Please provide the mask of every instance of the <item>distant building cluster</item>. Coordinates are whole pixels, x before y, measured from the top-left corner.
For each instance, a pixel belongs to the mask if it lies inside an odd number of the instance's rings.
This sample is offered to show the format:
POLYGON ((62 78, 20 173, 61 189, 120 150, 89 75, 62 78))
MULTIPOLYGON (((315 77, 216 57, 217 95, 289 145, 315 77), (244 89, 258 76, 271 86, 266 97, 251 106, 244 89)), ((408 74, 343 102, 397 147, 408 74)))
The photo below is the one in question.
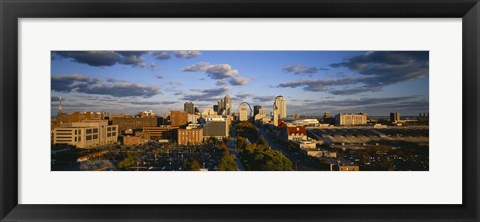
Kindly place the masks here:
POLYGON ((218 100, 216 105, 213 106, 214 110, 215 111, 216 111, 218 115, 230 115, 232 114, 231 105, 231 99, 229 95, 226 95, 223 100, 218 100))
POLYGON ((114 144, 122 144, 128 146, 138 146, 152 140, 168 143, 174 142, 180 145, 191 145, 200 144, 211 138, 220 140, 228 137, 231 124, 233 119, 233 115, 230 96, 227 95, 212 108, 207 108, 201 112, 195 107, 193 102, 188 102, 184 103, 184 110, 175 110, 169 111, 165 116, 158 116, 151 110, 139 112, 135 115, 125 114, 113 114, 102 112, 74 112, 70 114, 62 113, 61 100, 57 117, 51 120, 51 138, 52 144, 64 144, 73 145, 79 148, 94 148, 114 144))
POLYGON ((251 121, 257 124, 264 125, 271 129, 277 137, 286 142, 292 142, 296 146, 307 151, 312 151, 312 147, 321 142, 307 136, 307 128, 319 128, 335 126, 374 126, 374 128, 385 128, 388 124, 397 126, 428 121, 428 114, 422 113, 415 119, 401 119, 398 112, 390 113, 390 118, 385 121, 373 118, 368 120, 365 112, 357 113, 340 113, 333 115, 329 112, 324 112, 323 116, 303 116, 297 113, 287 116, 287 102, 285 97, 280 95, 272 99, 272 112, 268 113, 262 106, 258 105, 253 106, 253 111, 249 103, 241 102, 237 109, 233 109, 231 97, 227 95, 222 99, 218 100, 210 107, 204 109, 200 112, 193 102, 184 102, 184 110, 171 110, 167 114, 160 116, 149 110, 138 112, 134 115, 121 113, 89 112, 74 112, 70 114, 62 112, 61 97, 57 116, 51 122, 51 140, 53 144, 66 144, 73 145, 79 148, 92 148, 115 144, 123 144, 127 146, 138 146, 152 140, 168 143, 176 143, 180 145, 193 145, 200 144, 209 139, 213 138, 219 140, 229 137, 230 128, 233 121, 251 121))

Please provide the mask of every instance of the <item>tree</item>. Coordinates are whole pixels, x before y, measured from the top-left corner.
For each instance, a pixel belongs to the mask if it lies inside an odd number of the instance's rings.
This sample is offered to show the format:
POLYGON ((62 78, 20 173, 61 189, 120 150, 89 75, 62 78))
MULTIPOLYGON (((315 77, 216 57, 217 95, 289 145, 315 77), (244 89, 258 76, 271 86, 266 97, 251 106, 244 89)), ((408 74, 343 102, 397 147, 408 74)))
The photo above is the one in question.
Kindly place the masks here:
POLYGON ((220 151, 224 153, 229 152, 227 145, 223 142, 222 142, 219 147, 220 151))
POLYGON ((242 122, 237 125, 236 130, 237 134, 242 137, 248 138, 252 143, 257 141, 258 139, 258 132, 254 125, 248 122, 242 122))
POLYGON ((211 144, 215 144, 216 140, 215 141, 215 137, 212 136, 208 138, 208 143, 211 144))
POLYGON ((135 154, 128 153, 126 157, 121 161, 117 164, 118 167, 122 169, 126 169, 134 165, 139 161, 140 161, 140 158, 137 153, 133 153, 135 154))
POLYGON ((184 162, 183 166, 184 170, 191 171, 198 171, 202 168, 201 167, 198 161, 194 159, 190 161, 188 160, 184 160, 184 162))
POLYGON ((246 140, 246 138, 242 137, 238 137, 237 140, 237 147, 239 150, 243 150, 243 149, 247 148, 247 144, 248 144, 246 140))
POLYGON ((224 155, 220 160, 218 167, 221 171, 235 171, 237 170, 237 166, 235 161, 232 155, 224 155))
POLYGON ((271 146, 269 144, 263 136, 262 135, 259 139, 258 145, 259 143, 259 145, 263 145, 263 146, 268 148, 269 147, 271 146))
POLYGON ((194 159, 192 162, 191 166, 191 170, 195 171, 199 171, 201 168, 201 167, 198 161, 194 159))
POLYGON ((248 162, 252 170, 270 171, 274 171, 276 170, 281 171, 285 171, 292 170, 292 162, 284 155, 278 151, 273 150, 269 149, 262 144, 252 144, 244 146, 246 147, 240 150, 240 157, 248 162))

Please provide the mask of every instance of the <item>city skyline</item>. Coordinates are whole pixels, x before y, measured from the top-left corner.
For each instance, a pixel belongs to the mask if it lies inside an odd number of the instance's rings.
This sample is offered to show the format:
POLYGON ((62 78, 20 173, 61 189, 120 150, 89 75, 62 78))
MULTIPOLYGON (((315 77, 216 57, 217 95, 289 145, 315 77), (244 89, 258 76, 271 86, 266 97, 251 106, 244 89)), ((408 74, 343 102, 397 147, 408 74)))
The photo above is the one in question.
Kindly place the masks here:
POLYGON ((53 51, 52 55, 51 68, 52 79, 51 92, 51 116, 57 113, 59 96, 62 97, 63 112, 86 111, 118 113, 135 113, 142 110, 152 110, 161 115, 171 110, 184 110, 184 102, 193 102, 201 111, 206 108, 210 108, 227 95, 231 95, 232 111, 236 112, 240 102, 248 102, 251 106, 260 105, 268 112, 272 111, 272 106, 276 96, 281 95, 285 97, 288 115, 297 114, 319 115, 326 111, 334 113, 349 113, 366 112, 370 115, 388 115, 392 112, 399 112, 406 116, 428 112, 429 51, 230 51, 60 51, 53 51))

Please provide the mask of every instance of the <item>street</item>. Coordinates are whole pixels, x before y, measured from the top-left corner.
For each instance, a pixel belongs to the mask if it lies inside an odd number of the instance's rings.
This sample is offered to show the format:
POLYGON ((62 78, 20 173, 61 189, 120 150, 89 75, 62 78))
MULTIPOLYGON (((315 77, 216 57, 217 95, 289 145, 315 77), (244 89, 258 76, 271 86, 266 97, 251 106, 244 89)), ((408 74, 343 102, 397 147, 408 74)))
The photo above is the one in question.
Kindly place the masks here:
POLYGON ((227 145, 230 151, 230 153, 234 158, 236 162, 238 171, 244 171, 244 168, 241 162, 238 154, 235 148, 236 146, 235 127, 235 125, 232 125, 230 132, 230 138, 228 142, 227 141, 227 145))

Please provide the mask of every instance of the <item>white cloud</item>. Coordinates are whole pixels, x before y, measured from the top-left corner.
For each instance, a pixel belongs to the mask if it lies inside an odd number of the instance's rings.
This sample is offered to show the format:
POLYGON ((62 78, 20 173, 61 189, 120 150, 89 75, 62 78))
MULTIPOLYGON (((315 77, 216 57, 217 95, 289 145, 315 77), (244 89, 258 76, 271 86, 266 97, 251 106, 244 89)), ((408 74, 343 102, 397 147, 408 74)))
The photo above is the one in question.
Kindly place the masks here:
POLYGON ((227 64, 210 64, 205 62, 201 62, 184 68, 183 67, 183 71, 190 72, 205 71, 203 72, 207 73, 210 78, 215 79, 220 79, 229 78, 235 76, 239 74, 238 70, 232 69, 231 65, 227 64))
POLYGON ((243 77, 232 77, 229 82, 232 85, 244 85, 248 84, 249 81, 247 81, 249 80, 243 77))

